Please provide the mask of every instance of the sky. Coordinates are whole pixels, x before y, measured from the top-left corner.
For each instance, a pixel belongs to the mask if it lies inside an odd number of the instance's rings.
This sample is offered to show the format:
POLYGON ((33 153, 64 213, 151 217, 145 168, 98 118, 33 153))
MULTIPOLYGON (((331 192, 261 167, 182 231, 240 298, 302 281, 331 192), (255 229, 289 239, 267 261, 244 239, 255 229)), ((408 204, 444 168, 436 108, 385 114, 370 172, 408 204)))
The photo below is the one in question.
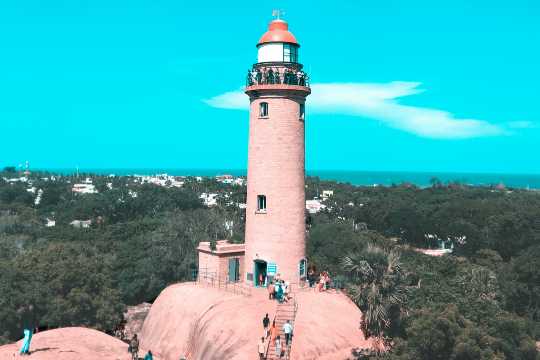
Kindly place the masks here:
POLYGON ((301 44, 299 56, 311 78, 312 92, 306 104, 306 168, 312 170, 407 171, 441 172, 540 173, 540 2, 536 0, 368 1, 275 1, 89 0, 0 1, 0 116, 0 167, 28 162, 32 168, 105 168, 244 169, 247 163, 248 99, 242 92, 247 70, 256 60, 256 43, 272 19, 272 9, 282 9, 293 33, 301 44))

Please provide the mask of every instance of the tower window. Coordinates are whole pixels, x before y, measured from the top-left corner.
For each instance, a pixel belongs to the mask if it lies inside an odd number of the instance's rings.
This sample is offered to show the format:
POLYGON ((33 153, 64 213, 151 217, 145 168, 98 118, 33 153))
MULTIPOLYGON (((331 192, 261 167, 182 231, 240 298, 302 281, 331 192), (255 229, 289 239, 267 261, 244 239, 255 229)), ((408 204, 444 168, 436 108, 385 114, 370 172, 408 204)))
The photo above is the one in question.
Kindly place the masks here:
POLYGON ((301 121, 302 119, 302 122, 305 118, 305 104, 300 104, 299 107, 299 117, 301 121))
POLYGON ((295 63, 298 62, 298 49, 296 46, 289 44, 284 44, 283 47, 283 61, 286 62, 291 62, 295 63))
POLYGON ((264 212, 266 211, 266 196, 264 195, 258 195, 257 198, 257 211, 264 212))
POLYGON ((268 117, 268 103, 264 102, 261 102, 259 105, 259 117, 268 117))

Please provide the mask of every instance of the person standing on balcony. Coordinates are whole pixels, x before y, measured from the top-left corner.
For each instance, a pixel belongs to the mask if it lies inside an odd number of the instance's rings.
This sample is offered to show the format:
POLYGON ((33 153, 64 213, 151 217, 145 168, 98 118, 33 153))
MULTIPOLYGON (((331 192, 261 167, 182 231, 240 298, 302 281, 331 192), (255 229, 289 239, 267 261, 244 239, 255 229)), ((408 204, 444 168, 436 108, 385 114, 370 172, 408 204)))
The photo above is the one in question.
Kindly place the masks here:
POLYGON ((287 321, 283 326, 283 331, 285 335, 285 339, 286 347, 288 347, 290 340, 291 342, 293 332, 293 328, 288 319, 287 321))

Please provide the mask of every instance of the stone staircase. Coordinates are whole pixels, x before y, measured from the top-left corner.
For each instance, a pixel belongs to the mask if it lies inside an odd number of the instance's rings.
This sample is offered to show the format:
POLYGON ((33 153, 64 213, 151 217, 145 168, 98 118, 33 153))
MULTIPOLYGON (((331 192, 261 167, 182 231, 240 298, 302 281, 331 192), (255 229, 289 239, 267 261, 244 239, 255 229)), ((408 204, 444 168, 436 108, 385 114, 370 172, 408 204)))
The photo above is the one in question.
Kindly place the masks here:
POLYGON ((285 344, 285 335, 283 331, 283 326, 289 319, 289 321, 293 327, 293 339, 294 337, 294 330, 295 318, 298 306, 294 294, 290 294, 291 298, 288 302, 278 303, 274 319, 278 330, 278 335, 280 336, 282 347, 282 354, 284 350, 284 356, 282 357, 276 356, 275 349, 275 344, 270 341, 267 348, 266 357, 267 360, 289 360, 293 340, 289 341, 289 345, 287 347, 285 344))

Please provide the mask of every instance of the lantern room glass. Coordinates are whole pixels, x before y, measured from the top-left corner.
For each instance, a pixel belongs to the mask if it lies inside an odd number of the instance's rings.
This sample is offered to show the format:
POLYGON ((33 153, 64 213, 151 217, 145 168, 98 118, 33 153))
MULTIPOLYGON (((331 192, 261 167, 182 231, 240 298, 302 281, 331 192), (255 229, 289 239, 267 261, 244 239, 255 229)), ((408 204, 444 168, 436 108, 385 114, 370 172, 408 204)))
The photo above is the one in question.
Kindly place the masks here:
POLYGON ((294 45, 290 44, 284 44, 283 47, 283 61, 286 62, 290 62, 297 63, 298 61, 298 47, 294 45))

